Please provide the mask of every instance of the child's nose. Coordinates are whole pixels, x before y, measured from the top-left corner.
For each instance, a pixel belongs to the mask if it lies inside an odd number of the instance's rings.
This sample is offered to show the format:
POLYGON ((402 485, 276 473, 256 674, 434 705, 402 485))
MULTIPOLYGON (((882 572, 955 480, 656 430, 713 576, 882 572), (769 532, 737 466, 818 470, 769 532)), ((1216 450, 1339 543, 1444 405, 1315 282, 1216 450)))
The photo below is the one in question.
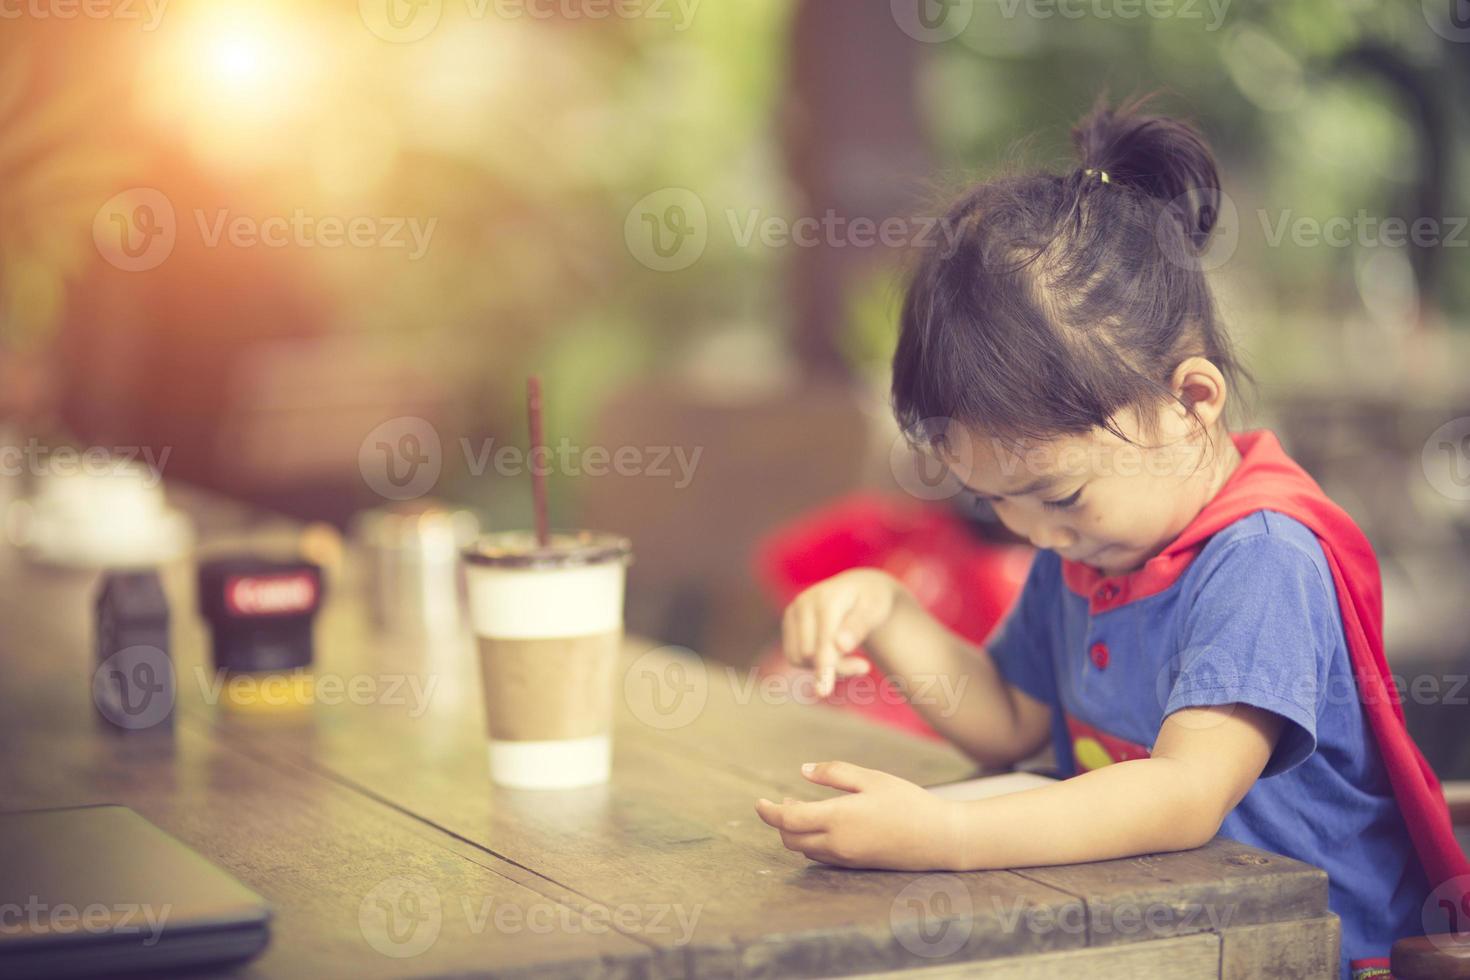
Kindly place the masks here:
POLYGON ((1027 536, 1035 548, 1059 551, 1068 549, 1076 543, 1077 535, 1064 525, 1049 524, 1043 521, 1036 521, 1028 530, 1027 536))
POLYGON ((1076 543, 1077 535, 1063 523, 1048 519, 1048 515, 1024 513, 1020 508, 999 503, 994 506, 996 514, 1011 531, 1029 540, 1033 546, 1041 549, 1058 550, 1065 549, 1076 543))

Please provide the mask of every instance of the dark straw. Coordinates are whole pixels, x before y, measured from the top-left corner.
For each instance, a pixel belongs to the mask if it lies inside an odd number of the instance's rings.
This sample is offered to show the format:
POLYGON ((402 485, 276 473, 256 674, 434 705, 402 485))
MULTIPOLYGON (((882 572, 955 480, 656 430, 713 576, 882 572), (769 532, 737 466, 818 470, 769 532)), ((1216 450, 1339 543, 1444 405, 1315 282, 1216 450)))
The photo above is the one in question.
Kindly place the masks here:
POLYGON ((527 405, 530 433, 531 470, 536 533, 539 544, 543 548, 549 545, 548 505, 547 501, 545 455, 541 450, 544 444, 543 434, 540 377, 532 374, 527 381, 527 405))

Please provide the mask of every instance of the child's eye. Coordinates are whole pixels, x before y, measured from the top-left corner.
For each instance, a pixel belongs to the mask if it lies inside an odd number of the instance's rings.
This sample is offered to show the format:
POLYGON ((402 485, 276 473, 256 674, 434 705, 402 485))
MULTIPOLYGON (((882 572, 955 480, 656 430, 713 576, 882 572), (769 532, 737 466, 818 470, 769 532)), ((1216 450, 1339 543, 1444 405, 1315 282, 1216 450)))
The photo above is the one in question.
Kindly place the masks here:
POLYGON ((1043 501, 1043 505, 1048 508, 1058 510, 1071 508, 1079 502, 1083 489, 1079 487, 1079 489, 1064 499, 1053 501, 1043 501))
POLYGON ((998 519, 993 507, 993 500, 968 491, 969 510, 976 519, 983 521, 992 522, 998 519))

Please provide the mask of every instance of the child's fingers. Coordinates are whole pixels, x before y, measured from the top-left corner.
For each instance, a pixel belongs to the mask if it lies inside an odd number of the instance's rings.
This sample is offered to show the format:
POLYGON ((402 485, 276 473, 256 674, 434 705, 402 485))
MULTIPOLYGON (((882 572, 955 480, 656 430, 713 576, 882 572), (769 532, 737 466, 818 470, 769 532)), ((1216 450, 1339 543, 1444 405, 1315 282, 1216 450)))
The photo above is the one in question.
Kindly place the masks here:
POLYGON ((783 613, 781 622, 782 636, 782 647, 783 653, 788 661, 793 664, 800 664, 799 653, 799 640, 795 623, 796 603, 789 603, 783 613))
POLYGON ((871 669, 871 663, 862 656, 843 656, 836 662, 836 672, 838 676, 845 677, 867 675, 871 669))
POLYGON ((764 799, 759 800, 756 808, 763 821, 774 828, 787 832, 802 834, 813 833, 828 830, 833 810, 832 805, 839 799, 806 802, 798 801, 786 797, 784 803, 779 805, 764 799))
POLYGON ((812 860, 823 860, 821 856, 829 853, 829 835, 825 832, 800 834, 782 831, 780 835, 784 846, 789 850, 802 854, 812 860))
POLYGON ((837 663, 843 651, 839 650, 835 641, 838 626, 844 619, 856 601, 856 596, 850 591, 842 595, 833 597, 823 604, 817 612, 818 644, 816 660, 817 682, 817 694, 824 697, 832 693, 835 683, 837 663))
MULTIPOLYGON (((801 771, 803 776, 812 782, 849 792, 860 792, 886 779, 892 778, 888 774, 878 770, 867 769, 845 761, 829 761, 825 762, 804 764, 801 771)), ((843 798, 833 798, 832 803, 843 798)))
POLYGON ((792 833, 806 834, 826 831, 830 829, 833 816, 833 807, 841 798, 827 800, 796 803, 782 808, 781 817, 781 829, 792 833))
POLYGON ((815 656, 817 647, 817 623, 812 601, 799 602, 796 612, 796 627, 798 639, 798 663, 805 665, 810 664, 815 656))
POLYGON ((871 603, 857 603, 848 609, 835 629, 835 642, 840 653, 847 654, 857 647, 880 625, 881 621, 874 611, 871 603))

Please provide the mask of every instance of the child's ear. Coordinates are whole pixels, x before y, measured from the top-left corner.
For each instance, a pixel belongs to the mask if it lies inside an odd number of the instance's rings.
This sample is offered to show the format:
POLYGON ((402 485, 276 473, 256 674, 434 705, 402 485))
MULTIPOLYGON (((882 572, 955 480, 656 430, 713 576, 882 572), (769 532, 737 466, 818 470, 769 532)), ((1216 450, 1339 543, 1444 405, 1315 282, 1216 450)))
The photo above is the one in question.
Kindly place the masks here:
POLYGON ((1171 380, 1171 389, 1177 400, 1176 406, 1194 416, 1207 429, 1211 427, 1223 416, 1228 395, 1228 387, 1222 372, 1209 359, 1197 356, 1188 358, 1178 365, 1171 380))

